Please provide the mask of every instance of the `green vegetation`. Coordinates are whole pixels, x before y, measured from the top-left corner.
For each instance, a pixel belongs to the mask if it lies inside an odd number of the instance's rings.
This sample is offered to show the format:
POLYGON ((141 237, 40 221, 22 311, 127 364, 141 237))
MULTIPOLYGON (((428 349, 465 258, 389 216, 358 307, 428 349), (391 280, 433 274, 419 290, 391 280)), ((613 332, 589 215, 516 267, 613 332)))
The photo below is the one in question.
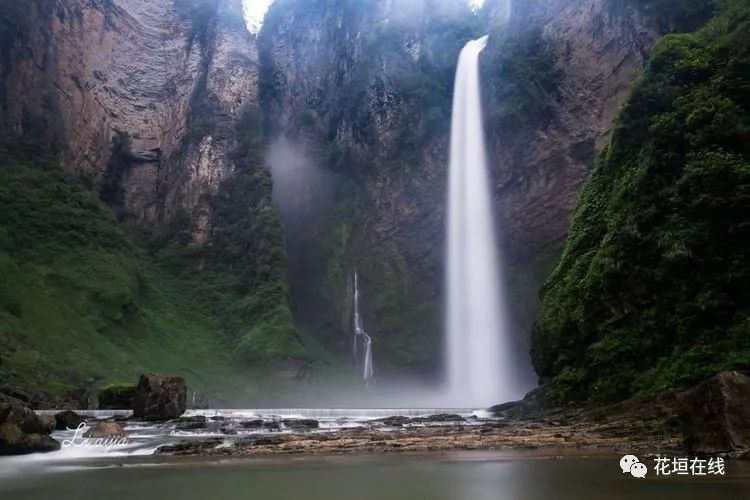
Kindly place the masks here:
MULTIPOLYGON (((499 133, 501 129, 509 129, 508 124, 513 123, 512 129, 543 126, 545 122, 551 119, 553 111, 549 96, 556 93, 560 74, 554 67, 554 54, 551 46, 543 37, 540 29, 523 29, 519 31, 506 34, 497 30, 490 39, 482 61, 482 71, 486 75, 487 100, 485 113, 490 133, 499 133)), ((505 26, 498 29, 505 30, 505 26)))
POLYGON ((694 31, 710 19, 718 7, 722 4, 722 0, 607 0, 607 5, 611 12, 615 12, 629 5, 636 7, 656 26, 660 33, 668 33, 694 31))
POLYGON ((111 383, 101 388, 98 395, 98 407, 101 409, 130 409, 136 393, 137 384, 131 383, 111 383))
POLYGON ((578 204, 563 257, 546 285, 541 316, 535 329, 533 358, 539 375, 552 378, 550 386, 562 399, 613 401, 637 393, 690 385, 724 369, 750 370, 750 173, 750 3, 746 0, 727 0, 715 18, 698 32, 667 36, 656 45, 651 61, 617 120, 609 148, 602 154, 578 204))
POLYGON ((0 282, 0 378, 33 391, 62 392, 75 384, 104 377, 133 379, 141 372, 153 370, 184 374, 194 386, 203 387, 231 371, 225 348, 212 331, 214 326, 206 309, 192 301, 188 290, 182 289, 175 279, 147 258, 120 227, 111 212, 105 208, 75 179, 63 172, 48 160, 31 156, 9 159, 10 153, 4 149, 0 177, 0 282), (213 374, 204 380, 197 374, 213 374))
MULTIPOLYGON (((0 380, 36 392, 58 395, 75 385, 97 386, 101 380, 135 380, 140 373, 155 371, 184 376, 192 390, 234 398, 241 394, 261 395, 260 385, 267 376, 263 362, 302 357, 303 351, 292 322, 285 281, 280 278, 282 253, 277 217, 265 208, 251 226, 224 226, 228 234, 217 240, 217 245, 204 251, 172 243, 153 254, 121 228, 111 211, 102 205, 79 181, 46 159, 15 151, 2 150, 0 168, 0 336, 0 380)), ((186 222, 172 226, 173 236, 166 239, 176 243, 185 233, 186 222)), ((255 205, 236 209, 250 214, 255 205)), ((237 185, 244 185, 239 175, 237 185)))
POLYGON ((296 330, 290 307, 286 265, 280 220, 270 201, 271 179, 262 162, 263 140, 261 111, 256 107, 247 107, 236 126, 237 142, 231 156, 237 168, 234 174, 225 180, 211 201, 213 218, 211 223, 212 233, 206 246, 191 246, 194 224, 187 213, 171 224, 168 231, 155 235, 150 246, 158 261, 173 271, 211 311, 223 338, 232 347, 233 357, 252 364, 292 358, 303 359, 305 355, 296 330))

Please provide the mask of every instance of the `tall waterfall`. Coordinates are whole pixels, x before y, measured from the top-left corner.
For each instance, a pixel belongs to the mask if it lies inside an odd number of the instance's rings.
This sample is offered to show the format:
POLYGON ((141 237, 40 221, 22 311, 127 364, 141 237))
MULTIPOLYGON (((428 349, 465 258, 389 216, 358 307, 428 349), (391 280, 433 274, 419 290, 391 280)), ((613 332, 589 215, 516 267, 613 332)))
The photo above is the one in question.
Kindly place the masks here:
POLYGON ((368 385, 372 382, 374 375, 372 352, 372 339, 365 331, 360 313, 359 300, 360 302, 358 279, 358 275, 355 269, 354 274, 354 327, 353 350, 354 360, 358 367, 360 366, 359 355, 359 344, 362 344, 364 352, 364 357, 362 361, 363 378, 368 385))
POLYGON ((516 397, 508 336, 507 305, 501 284, 500 261, 497 245, 482 118, 479 72, 479 56, 487 42, 487 37, 469 42, 463 49, 459 58, 455 82, 450 150, 447 237, 447 332, 446 359, 450 404, 480 407, 510 400, 516 397))

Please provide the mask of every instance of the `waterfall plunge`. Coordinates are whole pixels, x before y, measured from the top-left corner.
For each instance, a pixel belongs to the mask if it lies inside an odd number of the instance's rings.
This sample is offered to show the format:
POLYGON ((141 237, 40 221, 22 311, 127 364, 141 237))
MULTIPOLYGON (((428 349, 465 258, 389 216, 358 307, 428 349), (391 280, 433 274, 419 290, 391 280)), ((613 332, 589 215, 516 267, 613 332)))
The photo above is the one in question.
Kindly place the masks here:
POLYGON ((358 275, 355 269, 354 274, 354 329, 353 352, 355 363, 359 366, 359 353, 358 344, 361 342, 364 348, 364 358, 362 364, 363 374, 363 378, 368 385, 371 383, 374 376, 372 353, 372 341, 370 336, 365 332, 360 314, 359 301, 360 300, 359 293, 358 275))
POLYGON ((488 41, 486 37, 469 42, 463 49, 459 58, 455 83, 450 150, 447 238, 447 369, 450 404, 480 407, 511 400, 518 396, 510 352, 506 301, 501 284, 500 261, 497 246, 482 119, 479 73, 479 56, 488 41))

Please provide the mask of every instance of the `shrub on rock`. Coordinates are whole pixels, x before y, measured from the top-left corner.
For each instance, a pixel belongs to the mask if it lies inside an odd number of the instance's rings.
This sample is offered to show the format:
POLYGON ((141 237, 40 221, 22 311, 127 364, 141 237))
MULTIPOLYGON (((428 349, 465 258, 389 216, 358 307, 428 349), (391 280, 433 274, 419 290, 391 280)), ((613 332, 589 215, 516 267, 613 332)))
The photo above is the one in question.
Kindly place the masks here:
POLYGON ((115 383, 106 386, 101 389, 98 396, 98 403, 99 409, 128 410, 132 409, 132 401, 135 395, 136 389, 136 384, 119 383, 115 383))

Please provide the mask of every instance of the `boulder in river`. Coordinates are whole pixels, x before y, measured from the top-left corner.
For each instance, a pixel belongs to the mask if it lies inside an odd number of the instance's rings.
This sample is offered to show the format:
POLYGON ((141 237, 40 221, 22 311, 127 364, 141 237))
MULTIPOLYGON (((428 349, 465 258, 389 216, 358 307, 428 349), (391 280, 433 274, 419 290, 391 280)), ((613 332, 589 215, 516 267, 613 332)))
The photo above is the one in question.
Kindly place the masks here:
POLYGON ((53 451, 60 448, 60 444, 48 435, 54 428, 54 420, 50 417, 41 417, 32 411, 27 402, 6 394, 0 394, 0 455, 14 455, 41 452, 53 451))
POLYGON ((73 411, 69 410, 65 410, 58 413, 54 416, 56 423, 55 429, 58 430, 77 429, 80 424, 84 422, 83 418, 73 411))
POLYGON ((132 402, 133 406, 134 416, 148 420, 165 420, 179 417, 186 411, 186 397, 187 391, 186 384, 183 378, 156 374, 145 374, 140 377, 132 402))
POLYGON ((692 454, 710 454, 750 450, 750 378, 738 372, 723 372, 694 388, 678 395, 678 409, 686 448, 692 454))
POLYGON ((17 455, 44 452, 55 451, 60 449, 60 443, 46 434, 28 434, 23 432, 19 425, 11 423, 2 423, 0 426, 0 455, 17 455))
POLYGON ((122 424, 114 421, 106 421, 102 422, 98 422, 87 431, 84 435, 85 438, 115 438, 126 437, 127 435, 122 424))
POLYGON ((40 416, 33 413, 29 418, 25 419, 20 425, 22 431, 28 434, 49 434, 56 428, 56 422, 54 416, 44 415, 40 416))

